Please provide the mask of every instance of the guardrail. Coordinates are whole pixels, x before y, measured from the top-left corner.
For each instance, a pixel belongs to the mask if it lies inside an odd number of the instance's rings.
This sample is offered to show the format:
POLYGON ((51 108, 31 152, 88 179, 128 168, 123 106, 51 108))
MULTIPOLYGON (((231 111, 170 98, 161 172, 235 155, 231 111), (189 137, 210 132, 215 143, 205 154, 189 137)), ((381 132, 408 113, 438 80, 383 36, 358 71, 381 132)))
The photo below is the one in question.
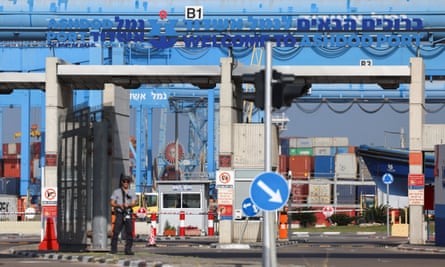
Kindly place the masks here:
POLYGON ((29 221, 40 221, 41 219, 41 213, 39 212, 0 212, 0 223, 3 222, 10 222, 29 221))

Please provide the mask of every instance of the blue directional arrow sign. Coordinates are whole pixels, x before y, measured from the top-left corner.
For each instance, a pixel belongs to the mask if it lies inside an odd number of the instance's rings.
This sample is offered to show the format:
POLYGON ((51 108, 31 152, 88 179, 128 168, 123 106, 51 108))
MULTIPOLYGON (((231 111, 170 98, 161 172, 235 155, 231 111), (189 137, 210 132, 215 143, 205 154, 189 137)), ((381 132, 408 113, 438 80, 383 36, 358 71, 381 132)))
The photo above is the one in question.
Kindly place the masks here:
POLYGON ((389 173, 386 173, 382 176, 382 180, 384 184, 392 184, 394 180, 394 179, 393 175, 389 173))
POLYGON ((244 213, 245 214, 250 217, 255 216, 259 211, 258 207, 255 205, 251 199, 252 198, 246 198, 242 203, 242 209, 244 213))
POLYGON ((271 211, 277 210, 284 206, 288 199, 289 195, 289 188, 287 183, 285 179, 280 175, 276 173, 272 172, 265 172, 258 175, 252 182, 250 189, 250 197, 255 205, 262 210, 271 211))

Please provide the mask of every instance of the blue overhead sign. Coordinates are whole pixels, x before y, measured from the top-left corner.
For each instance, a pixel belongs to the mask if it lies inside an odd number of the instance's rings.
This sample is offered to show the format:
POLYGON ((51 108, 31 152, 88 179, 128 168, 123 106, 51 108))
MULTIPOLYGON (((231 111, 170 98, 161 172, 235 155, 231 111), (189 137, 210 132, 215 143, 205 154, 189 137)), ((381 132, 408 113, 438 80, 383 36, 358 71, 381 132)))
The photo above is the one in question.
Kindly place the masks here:
POLYGON ((250 189, 250 197, 255 205, 259 208, 266 211, 273 211, 282 208, 287 201, 289 196, 289 188, 286 180, 280 175, 276 173, 272 172, 265 172, 258 175, 252 182, 250 189))

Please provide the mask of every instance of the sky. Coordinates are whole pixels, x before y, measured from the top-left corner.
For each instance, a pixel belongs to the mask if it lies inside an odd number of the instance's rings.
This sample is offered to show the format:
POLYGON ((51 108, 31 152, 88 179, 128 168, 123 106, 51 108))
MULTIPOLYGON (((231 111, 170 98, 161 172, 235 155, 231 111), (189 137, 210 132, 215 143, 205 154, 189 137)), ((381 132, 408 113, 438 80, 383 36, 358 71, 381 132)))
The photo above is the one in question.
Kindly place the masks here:
MULTIPOLYGON (((283 136, 300 137, 348 137, 350 145, 357 146, 364 144, 371 145, 393 147, 400 147, 400 132, 403 127, 406 137, 406 144, 409 145, 409 113, 399 113, 395 111, 387 104, 379 111, 371 114, 361 110, 355 103, 349 111, 341 114, 338 114, 330 110, 325 103, 317 112, 310 114, 304 113, 294 104, 284 112, 289 117, 288 130, 282 133, 283 136)), ((425 123, 445 123, 445 111, 441 111, 436 114, 425 114, 425 123)), ((373 110, 381 104, 367 104, 362 106, 367 110, 373 110)), ((407 109, 408 104, 398 104, 393 106, 399 111, 407 109)), ((345 110, 345 104, 330 104, 337 110, 345 110)), ((437 110, 443 104, 428 104, 428 109, 437 110)), ((311 104, 299 104, 306 109, 313 109, 316 104, 311 104)))

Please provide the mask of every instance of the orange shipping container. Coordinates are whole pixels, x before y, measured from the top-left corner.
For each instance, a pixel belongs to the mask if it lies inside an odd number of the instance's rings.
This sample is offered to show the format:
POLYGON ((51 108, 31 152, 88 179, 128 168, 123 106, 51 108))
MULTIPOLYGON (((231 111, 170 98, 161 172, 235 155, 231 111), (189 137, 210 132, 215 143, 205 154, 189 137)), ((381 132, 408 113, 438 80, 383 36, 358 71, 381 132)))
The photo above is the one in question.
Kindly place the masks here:
POLYGON ((4 177, 20 177, 20 159, 4 159, 3 166, 4 169, 3 172, 4 177))
POLYGON ((294 156, 290 156, 289 159, 289 169, 292 173, 292 178, 295 179, 308 179, 310 176, 313 170, 313 160, 312 156, 300 155, 296 155, 294 156))
POLYGON ((283 175, 285 177, 287 177, 287 172, 289 168, 289 156, 287 155, 279 155, 279 173, 283 175))

